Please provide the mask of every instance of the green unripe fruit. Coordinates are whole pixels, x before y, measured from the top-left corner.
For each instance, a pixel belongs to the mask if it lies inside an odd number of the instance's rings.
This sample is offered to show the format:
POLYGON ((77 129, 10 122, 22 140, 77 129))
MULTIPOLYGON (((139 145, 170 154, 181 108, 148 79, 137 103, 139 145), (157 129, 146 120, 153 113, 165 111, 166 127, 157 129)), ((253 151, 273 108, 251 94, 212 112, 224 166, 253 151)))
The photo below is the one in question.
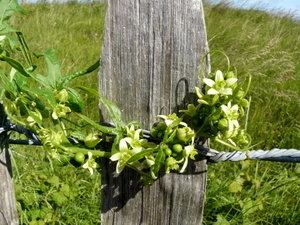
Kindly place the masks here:
POLYGON ((79 163, 83 163, 85 160, 85 155, 81 152, 77 152, 74 157, 75 161, 79 163))
POLYGON ((177 157, 177 153, 174 152, 170 155, 173 157, 177 157))
POLYGON ((182 152, 183 148, 181 144, 174 144, 172 148, 173 150, 173 152, 178 153, 182 152))
POLYGON ((167 156, 171 156, 172 154, 172 150, 169 148, 165 148, 164 151, 167 156))

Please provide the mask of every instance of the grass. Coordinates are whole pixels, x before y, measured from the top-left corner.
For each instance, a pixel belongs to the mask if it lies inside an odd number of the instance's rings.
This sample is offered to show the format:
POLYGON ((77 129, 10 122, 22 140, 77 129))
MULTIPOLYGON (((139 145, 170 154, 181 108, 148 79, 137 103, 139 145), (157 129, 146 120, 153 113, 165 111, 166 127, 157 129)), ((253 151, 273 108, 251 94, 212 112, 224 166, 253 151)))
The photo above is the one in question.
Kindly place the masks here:
MULTIPOLYGON (((35 147, 11 146, 13 150, 16 194, 18 203, 18 212, 20 219, 20 224, 57 224, 76 224, 81 225, 100 224, 100 206, 101 202, 100 189, 100 173, 90 176, 88 171, 76 170, 72 166, 60 167, 53 165, 45 155, 40 147, 35 147), (57 196, 63 200, 57 200, 57 196), (64 191, 69 188, 71 191, 64 191)), ((103 36, 106 5, 98 3, 78 4, 74 2, 66 4, 33 4, 23 5, 27 12, 26 16, 16 14, 13 19, 13 23, 16 28, 22 30, 30 48, 35 51, 43 52, 51 48, 56 49, 65 75, 78 70, 85 69, 94 63, 100 56, 103 36)), ((98 104, 97 99, 85 95, 85 101, 86 105, 85 112, 91 119, 98 120, 98 104)), ((85 85, 96 90, 98 85, 97 71, 87 75, 84 79, 85 85)), ((78 84, 82 84, 82 78, 73 81, 78 84)), ((43 74, 46 71, 38 71, 43 74)))
MULTIPOLYGON (((290 148, 300 149, 300 117, 299 112, 300 62, 300 24, 289 15, 274 16, 255 9, 249 10, 233 9, 228 2, 212 6, 206 3, 204 7, 210 49, 220 50, 225 52, 239 72, 247 71, 252 74, 252 86, 249 94, 252 100, 249 114, 248 131, 253 137, 253 149, 290 148)), ((204 224, 280 224, 287 225, 300 223, 300 207, 297 195, 300 190, 300 165, 288 163, 246 161, 241 163, 227 163, 209 164, 207 193, 204 216, 204 224)), ((60 168, 52 165, 39 147, 12 146, 14 160, 15 182, 20 220, 20 224, 30 224, 30 221, 44 221, 48 224, 100 224, 100 175, 88 176, 88 171, 78 171, 68 167, 60 168), (57 193, 62 193, 66 200, 59 205, 53 200, 57 193), (67 186, 72 191, 66 192, 67 186)), ((105 5, 97 3, 80 4, 73 2, 66 4, 35 4, 22 6, 29 12, 27 16, 15 16, 13 22, 15 26, 23 31, 31 50, 44 51, 50 48, 56 49, 66 74, 86 67, 100 57, 102 41, 105 11, 105 5)), ((87 113, 90 118, 98 119, 97 100, 86 96, 87 113)), ((215 54, 211 56, 212 69, 223 69, 227 66, 223 55, 215 54)), ((97 90, 97 72, 85 77, 85 83, 97 90)), ((222 151, 221 146, 213 146, 222 151)), ((242 74, 240 79, 247 79, 242 74)))
MULTIPOLYGON (((248 121, 248 132, 253 136, 253 149, 290 148, 299 149, 299 95, 299 70, 300 44, 299 39, 300 23, 293 20, 291 16, 287 15, 276 17, 258 10, 243 10, 230 8, 230 3, 214 5, 205 4, 205 12, 209 45, 211 49, 223 50, 229 57, 232 63, 240 72, 247 71, 252 74, 252 84, 250 92, 251 104, 248 121)), ((225 224, 224 220, 230 224, 295 224, 300 221, 299 205, 293 194, 299 191, 298 179, 299 173, 299 165, 287 163, 251 162, 246 168, 242 168, 245 163, 228 163, 209 165, 207 196, 204 215, 205 224, 211 224, 215 221, 220 221, 215 224, 225 224), (242 185, 242 191, 233 190, 228 191, 234 181, 242 185)), ((212 55, 212 68, 221 68, 225 61, 221 55, 212 55)))

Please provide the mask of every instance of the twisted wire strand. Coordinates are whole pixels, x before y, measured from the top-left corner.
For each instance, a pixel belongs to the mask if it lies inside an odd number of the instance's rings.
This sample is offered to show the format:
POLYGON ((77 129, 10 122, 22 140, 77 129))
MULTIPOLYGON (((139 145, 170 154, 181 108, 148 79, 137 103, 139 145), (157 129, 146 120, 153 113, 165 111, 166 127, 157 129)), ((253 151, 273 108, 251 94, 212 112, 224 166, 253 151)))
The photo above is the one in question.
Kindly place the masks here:
POLYGON ((230 161, 234 162, 246 160, 248 159, 255 160, 273 161, 280 162, 290 162, 299 163, 300 161, 300 151, 296 149, 283 149, 273 148, 275 149, 267 150, 254 150, 248 151, 242 152, 244 151, 224 152, 220 152, 216 150, 210 148, 207 154, 211 162, 216 162, 214 163, 221 162, 230 161))
MULTIPOLYGON (((248 159, 255 160, 273 161, 280 162, 289 162, 300 163, 300 150, 294 149, 280 149, 276 148, 269 150, 260 150, 240 151, 226 152, 208 148, 201 145, 195 145, 195 147, 198 151, 199 154, 208 158, 210 162, 216 163, 221 162, 231 161, 232 162, 243 161, 248 159)), ((6 134, 10 131, 14 131, 26 135, 30 140, 7 139, 9 144, 32 145, 42 145, 41 141, 35 133, 30 130, 18 125, 11 123, 8 117, 5 124, 3 127, 0 127, 0 134, 6 134)), ((162 141, 157 138, 151 137, 149 130, 143 130, 143 137, 152 141, 162 141)), ((70 143, 77 144, 77 143, 84 144, 84 142, 75 138, 69 138, 70 143)), ((103 122, 102 125, 111 126, 115 126, 111 123, 103 122)))
POLYGON ((11 122, 8 116, 3 120, 5 121, 3 127, 0 127, 0 134, 6 134, 10 131, 14 131, 20 133, 20 134, 24 134, 27 138, 35 140, 39 140, 39 139, 36 133, 22 126, 12 123, 11 122))

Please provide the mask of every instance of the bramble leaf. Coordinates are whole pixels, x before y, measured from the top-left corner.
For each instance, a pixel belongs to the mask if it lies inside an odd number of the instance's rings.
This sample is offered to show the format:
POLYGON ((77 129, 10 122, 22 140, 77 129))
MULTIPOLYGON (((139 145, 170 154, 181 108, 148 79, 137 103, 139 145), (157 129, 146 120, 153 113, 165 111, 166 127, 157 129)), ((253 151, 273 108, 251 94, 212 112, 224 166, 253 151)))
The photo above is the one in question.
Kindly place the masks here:
POLYGON ((23 67, 21 63, 20 63, 16 60, 12 58, 8 57, 4 55, 0 55, 0 59, 3 59, 4 60, 20 73, 25 76, 27 77, 31 77, 31 74, 27 72, 25 68, 23 67))
POLYGON ((26 14, 26 12, 24 8, 23 8, 19 5, 17 0, 1 0, 0 3, 0 34, 8 33, 11 32, 15 32, 16 30, 9 25, 8 22, 8 21, 14 12, 19 12, 23 14, 26 14))
POLYGON ((51 49, 44 52, 35 52, 34 54, 38 57, 44 56, 46 60, 48 69, 48 73, 47 78, 49 85, 54 89, 58 88, 57 87, 58 82, 61 78, 62 77, 60 67, 59 62, 57 58, 57 54, 56 50, 52 49, 51 49))
POLYGON ((84 101, 82 97, 75 89, 68 87, 63 87, 67 90, 68 94, 68 103, 67 105, 75 112, 76 112, 80 113, 84 107, 84 101))
POLYGON ((115 125, 118 130, 122 130, 125 126, 124 122, 122 120, 122 115, 120 110, 117 106, 117 105, 110 101, 111 100, 106 99, 100 95, 97 91, 83 86, 76 86, 76 88, 78 88, 87 92, 99 98, 108 111, 110 116, 111 116, 112 121, 115 125))
POLYGON ((94 64, 85 70, 83 70, 77 71, 71 74, 61 77, 61 79, 59 80, 57 85, 59 90, 60 89, 63 88, 65 84, 66 84, 72 80, 78 77, 92 72, 98 68, 99 68, 100 64, 100 60, 97 60, 94 64))
POLYGON ((77 115, 87 122, 95 128, 107 134, 114 134, 116 135, 120 133, 116 130, 116 128, 109 127, 103 126, 95 122, 89 118, 84 115, 78 113, 77 115))

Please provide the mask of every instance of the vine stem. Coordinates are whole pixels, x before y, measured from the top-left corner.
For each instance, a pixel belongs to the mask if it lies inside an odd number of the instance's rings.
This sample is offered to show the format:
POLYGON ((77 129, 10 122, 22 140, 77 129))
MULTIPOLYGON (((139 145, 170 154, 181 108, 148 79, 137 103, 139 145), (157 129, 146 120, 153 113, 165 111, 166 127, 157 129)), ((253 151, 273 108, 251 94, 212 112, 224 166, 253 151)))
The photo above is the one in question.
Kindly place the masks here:
POLYGON ((86 155, 89 153, 87 152, 91 152, 93 155, 94 156, 105 158, 109 158, 113 155, 109 152, 102 151, 96 150, 91 150, 79 148, 73 147, 68 148, 64 149, 68 152, 72 153, 76 153, 80 152, 86 155))

